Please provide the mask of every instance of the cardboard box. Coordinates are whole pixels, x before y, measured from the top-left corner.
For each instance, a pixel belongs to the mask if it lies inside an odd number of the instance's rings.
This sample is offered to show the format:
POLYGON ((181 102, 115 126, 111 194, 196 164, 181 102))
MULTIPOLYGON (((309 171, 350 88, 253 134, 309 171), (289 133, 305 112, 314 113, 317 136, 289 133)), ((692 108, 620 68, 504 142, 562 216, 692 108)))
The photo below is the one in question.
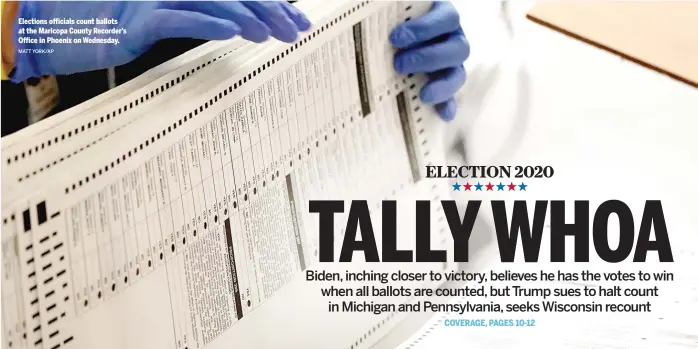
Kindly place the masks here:
POLYGON ((698 87, 698 1, 551 1, 536 4, 527 16, 531 20, 575 38, 618 55, 695 87, 698 87))

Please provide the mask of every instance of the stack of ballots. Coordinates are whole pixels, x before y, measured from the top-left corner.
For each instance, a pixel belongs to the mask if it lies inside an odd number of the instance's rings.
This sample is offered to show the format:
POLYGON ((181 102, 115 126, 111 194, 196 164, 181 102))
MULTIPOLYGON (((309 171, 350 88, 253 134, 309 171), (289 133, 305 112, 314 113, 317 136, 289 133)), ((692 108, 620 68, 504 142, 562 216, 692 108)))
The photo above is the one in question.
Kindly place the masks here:
MULTIPOLYGON (((391 68, 394 51, 387 39, 390 28, 430 9, 430 2, 334 1, 307 0, 296 3, 315 24, 296 43, 269 42, 258 46, 238 39, 208 43, 94 99, 2 139, 2 348, 149 348, 153 349, 242 348, 369 348, 404 315, 396 313, 335 316, 327 313, 327 300, 320 297, 319 286, 305 282, 302 271, 318 266, 317 216, 310 213, 307 201, 400 198, 435 200, 448 196, 447 187, 423 180, 425 166, 443 162, 440 121, 433 108, 422 105, 417 95, 426 78, 419 75, 400 76, 391 68)), ((446 249, 449 233, 440 208, 432 207, 432 247, 446 249)), ((415 263, 401 267, 436 271, 454 267, 448 264, 415 263)), ((346 215, 336 215, 336 224, 340 228, 346 215)), ((364 269, 359 262, 340 267, 364 269)), ((395 302, 415 301, 396 297, 395 302)))

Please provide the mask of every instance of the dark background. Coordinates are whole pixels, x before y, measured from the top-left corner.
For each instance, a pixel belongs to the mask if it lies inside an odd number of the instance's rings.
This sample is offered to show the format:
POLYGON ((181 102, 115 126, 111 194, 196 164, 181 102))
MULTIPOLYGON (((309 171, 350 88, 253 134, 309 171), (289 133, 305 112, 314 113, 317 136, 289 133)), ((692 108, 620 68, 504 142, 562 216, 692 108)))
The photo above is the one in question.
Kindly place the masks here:
MULTIPOLYGON (((115 77, 117 86, 126 82, 136 77, 150 69, 190 50, 206 42, 202 40, 186 39, 166 39, 158 42, 145 53, 132 62, 115 68, 115 77)), ((67 109, 105 92, 109 89, 108 85, 107 70, 94 71, 57 77, 60 98, 60 102, 48 115, 52 115, 67 109)), ((28 126, 28 118, 27 114, 28 104, 24 83, 15 84, 8 80, 2 80, 0 109, 2 136, 8 135, 28 126)))

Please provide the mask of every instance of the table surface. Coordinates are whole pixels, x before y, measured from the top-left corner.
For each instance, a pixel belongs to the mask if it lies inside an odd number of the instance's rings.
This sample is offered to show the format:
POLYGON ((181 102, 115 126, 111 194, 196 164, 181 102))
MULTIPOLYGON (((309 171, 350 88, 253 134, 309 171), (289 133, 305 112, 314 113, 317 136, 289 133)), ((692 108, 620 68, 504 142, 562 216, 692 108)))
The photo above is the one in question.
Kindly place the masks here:
POLYGON ((623 56, 649 68, 668 75, 698 88, 698 1, 656 1, 634 2, 614 1, 554 2, 546 1, 535 5, 528 13, 528 18, 584 41, 623 56))

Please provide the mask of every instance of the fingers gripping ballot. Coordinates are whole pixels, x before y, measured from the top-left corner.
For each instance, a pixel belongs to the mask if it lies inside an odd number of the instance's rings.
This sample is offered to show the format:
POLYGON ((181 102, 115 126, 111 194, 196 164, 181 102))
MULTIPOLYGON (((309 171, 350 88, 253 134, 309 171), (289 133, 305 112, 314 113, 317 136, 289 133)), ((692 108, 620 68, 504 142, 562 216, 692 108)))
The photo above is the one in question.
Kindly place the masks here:
POLYGON ((260 43, 271 37, 284 42, 292 42, 297 38, 298 32, 308 30, 311 24, 305 15, 292 5, 284 1, 227 1, 213 2, 185 1, 183 2, 167 2, 167 6, 177 10, 194 12, 203 14, 233 23, 241 28, 241 36, 247 40, 260 43))
POLYGON ((461 27, 459 14, 451 2, 438 1, 434 4, 429 12, 418 18, 406 22, 398 26, 391 32, 390 41, 399 50, 394 59, 394 66, 397 72, 402 74, 419 73, 426 73, 429 80, 420 93, 421 100, 425 103, 435 105, 436 110, 443 119, 448 121, 454 118, 457 108, 454 95, 465 82, 466 78, 466 72, 463 65, 470 54, 470 46, 461 27))

